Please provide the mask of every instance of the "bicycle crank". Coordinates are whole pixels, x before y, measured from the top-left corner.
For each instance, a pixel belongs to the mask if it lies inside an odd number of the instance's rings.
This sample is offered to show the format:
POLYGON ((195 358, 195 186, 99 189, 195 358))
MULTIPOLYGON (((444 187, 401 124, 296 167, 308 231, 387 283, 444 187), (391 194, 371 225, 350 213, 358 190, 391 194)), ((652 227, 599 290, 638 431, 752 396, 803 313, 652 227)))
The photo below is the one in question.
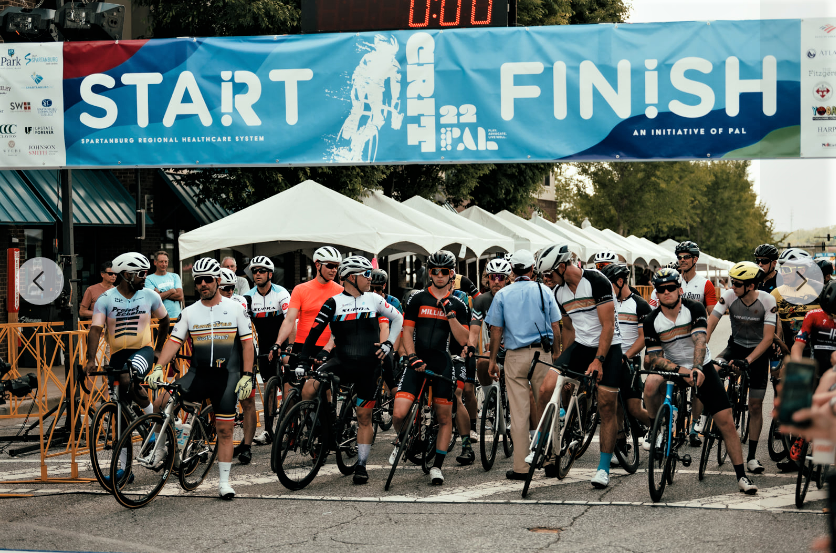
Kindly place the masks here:
POLYGON ((688 467, 691 465, 692 461, 691 457, 688 453, 683 455, 677 455, 678 460, 682 463, 683 467, 688 467))

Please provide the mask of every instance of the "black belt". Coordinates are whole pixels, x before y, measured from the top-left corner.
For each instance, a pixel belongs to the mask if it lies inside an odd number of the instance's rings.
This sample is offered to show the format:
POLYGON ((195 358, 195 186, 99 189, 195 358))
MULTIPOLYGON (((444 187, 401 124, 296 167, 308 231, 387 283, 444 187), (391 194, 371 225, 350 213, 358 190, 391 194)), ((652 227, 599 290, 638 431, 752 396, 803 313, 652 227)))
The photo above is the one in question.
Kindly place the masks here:
POLYGON ((523 349, 542 349, 542 345, 539 341, 526 346, 522 346, 518 348, 515 348, 511 351, 515 351, 523 349))

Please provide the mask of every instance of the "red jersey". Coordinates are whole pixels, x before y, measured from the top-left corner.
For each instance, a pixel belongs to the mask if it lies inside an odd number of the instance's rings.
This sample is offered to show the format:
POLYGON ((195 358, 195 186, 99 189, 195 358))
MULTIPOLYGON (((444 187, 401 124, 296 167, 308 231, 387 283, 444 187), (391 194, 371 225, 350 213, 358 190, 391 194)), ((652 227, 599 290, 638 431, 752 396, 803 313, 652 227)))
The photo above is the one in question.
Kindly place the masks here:
MULTIPOLYGON (((308 282, 298 285, 292 290, 288 309, 298 309, 297 328, 296 332, 295 343, 304 343, 315 321, 316 317, 326 300, 342 292, 343 287, 332 281, 322 284, 315 279, 308 282)), ((330 328, 326 328, 315 344, 323 348, 329 341, 331 334, 330 328)))

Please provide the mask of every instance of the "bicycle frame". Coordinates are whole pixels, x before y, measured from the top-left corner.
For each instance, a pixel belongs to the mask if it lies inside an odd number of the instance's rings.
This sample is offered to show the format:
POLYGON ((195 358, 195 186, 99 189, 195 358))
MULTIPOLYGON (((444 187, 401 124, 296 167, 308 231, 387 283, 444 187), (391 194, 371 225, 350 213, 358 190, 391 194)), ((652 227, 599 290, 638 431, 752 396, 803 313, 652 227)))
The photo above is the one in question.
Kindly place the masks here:
MULTIPOLYGON (((170 395, 169 400, 163 412, 164 418, 161 429, 167 426, 171 426, 176 437, 176 430, 174 426, 175 414, 178 407, 194 414, 195 418, 199 416, 201 407, 201 403, 191 402, 183 400, 179 398, 179 392, 175 392, 170 395)), ((173 470, 178 470, 183 459, 181 459, 182 453, 179 443, 175 440, 174 446, 175 452, 175 456, 173 470)), ((154 455, 162 440, 155 440, 153 446, 146 455, 146 458, 153 458, 154 455)), ((147 443, 154 434, 153 428, 144 442, 143 446, 150 445, 147 443)), ((162 387, 172 387, 165 385, 162 387)), ((193 420, 192 425, 196 422, 193 420)))
MULTIPOLYGON (((578 392, 580 388, 581 382, 576 379, 568 377, 563 374, 559 374, 554 390, 546 408, 550 405, 554 405, 555 409, 555 415, 553 425, 548 434, 548 437, 544 451, 550 451, 553 443, 554 434, 558 435, 558 443, 562 443, 563 434, 566 430, 566 426, 562 425, 561 419, 559 411, 560 407, 560 400, 564 386, 569 385, 573 387, 572 394, 565 412, 564 418, 568 419, 577 405, 578 392)), ((532 452, 535 450, 542 427, 543 421, 545 417, 541 417, 534 435, 531 441, 529 451, 532 452)), ((580 425, 586 438, 585 432, 584 425, 580 425)))

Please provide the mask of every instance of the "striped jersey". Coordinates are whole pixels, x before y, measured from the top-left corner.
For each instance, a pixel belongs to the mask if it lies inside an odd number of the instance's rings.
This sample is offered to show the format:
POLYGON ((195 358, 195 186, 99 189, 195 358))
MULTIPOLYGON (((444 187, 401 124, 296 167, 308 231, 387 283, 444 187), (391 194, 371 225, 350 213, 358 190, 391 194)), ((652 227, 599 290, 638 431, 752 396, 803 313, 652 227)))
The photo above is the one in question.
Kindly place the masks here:
MULTIPOLYGON (((661 351, 667 359, 684 368, 692 368, 694 363, 694 335, 701 333, 707 333, 707 316, 705 308, 702 304, 682 297, 680 309, 674 322, 661 313, 661 308, 654 309, 645 319, 643 325, 647 354, 661 351)), ((706 353, 703 365, 711 360, 711 353, 706 345, 706 353)))
POLYGON ((623 301, 616 301, 616 308, 622 340, 622 353, 626 353, 633 346, 639 335, 639 329, 643 322, 646 316, 652 312, 650 305, 642 298, 638 295, 634 293, 623 301))
POLYGON ((112 354, 125 349, 136 350, 152 345, 151 318, 167 318, 168 314, 158 293, 152 289, 145 289, 137 290, 131 298, 126 298, 114 287, 100 295, 94 306, 91 326, 103 326, 112 354))
MULTIPOLYGON (((603 274, 596 270, 584 270, 581 279, 574 293, 569 288, 566 284, 555 287, 554 296, 562 315, 569 316, 575 331, 575 341, 585 346, 592 347, 598 346, 602 328, 597 311, 597 307, 613 301, 614 297, 612 285, 603 274)), ((618 317, 617 313, 614 317, 614 331, 611 345, 622 344, 622 339, 618 317)))
POLYGON ((238 302, 222 297, 218 305, 206 306, 201 300, 182 310, 169 339, 181 345, 191 336, 193 350, 191 363, 194 368, 226 368, 229 372, 242 371, 242 342, 253 338, 251 322, 245 308, 238 302))

